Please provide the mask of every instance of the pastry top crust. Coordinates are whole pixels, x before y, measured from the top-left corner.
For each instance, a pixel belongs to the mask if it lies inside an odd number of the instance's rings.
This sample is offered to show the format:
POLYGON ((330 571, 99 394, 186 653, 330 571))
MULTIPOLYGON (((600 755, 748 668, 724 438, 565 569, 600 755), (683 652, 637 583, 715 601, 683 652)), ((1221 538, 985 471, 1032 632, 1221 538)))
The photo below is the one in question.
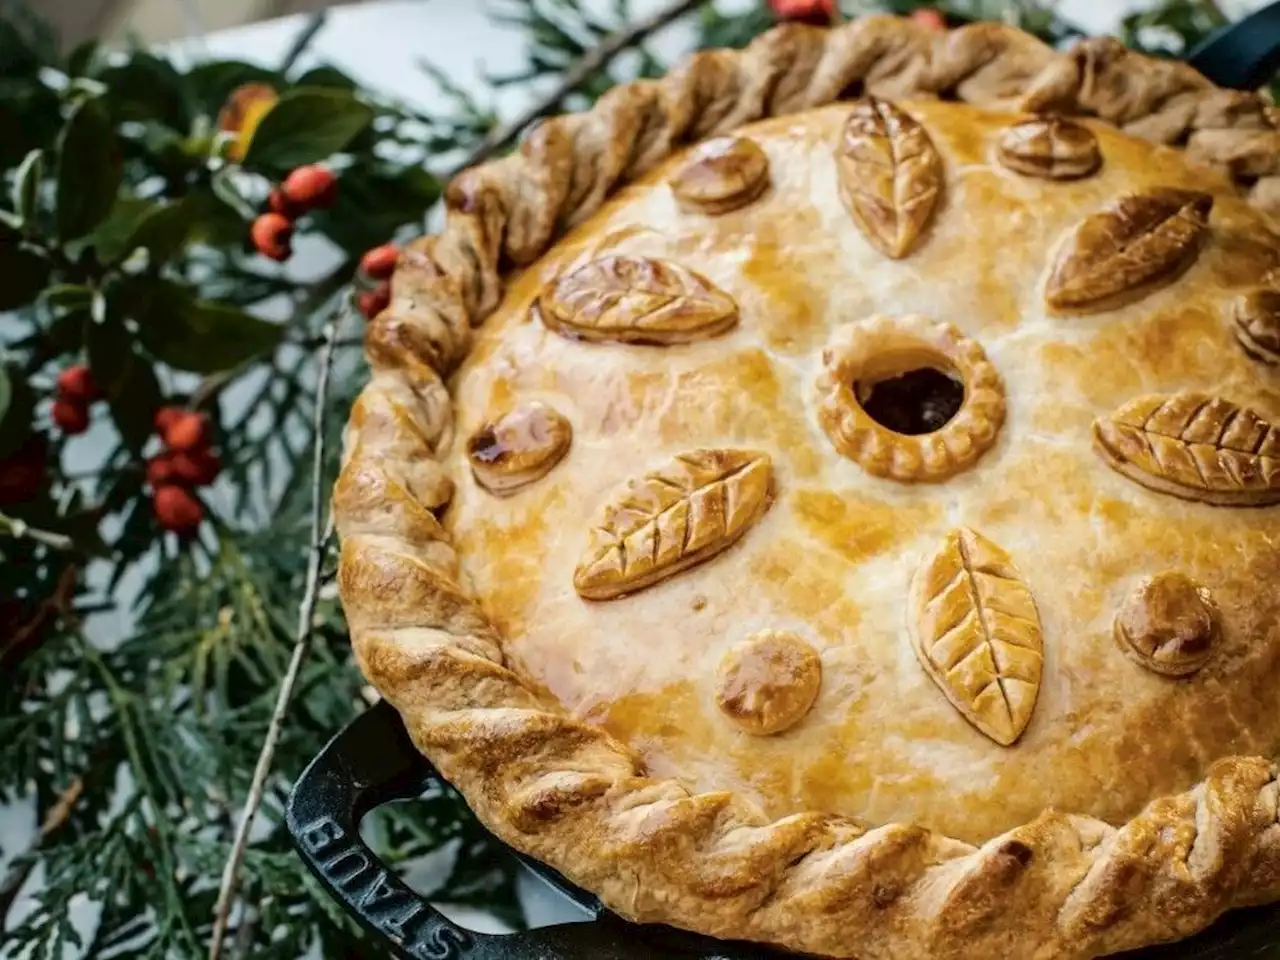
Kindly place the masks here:
MULTIPOLYGON (((1280 422, 1280 394, 1259 360, 1259 296, 1279 246, 1263 218, 1270 173, 1257 173, 1250 207, 1227 177, 1088 118, 1103 164, 1084 176, 1077 130, 1062 152, 1071 178, 1022 173, 999 158, 1014 106, 1100 113, 1143 137, 1174 140, 1227 130, 1234 151, 1274 135, 1254 99, 1211 89, 1184 67, 1139 61, 1101 41, 1060 56, 1020 33, 988 25, 934 38, 894 18, 869 18, 832 31, 776 30, 742 53, 703 53, 663 82, 617 88, 591 114, 543 123, 518 156, 479 168, 451 185, 448 230, 405 251, 390 307, 368 330, 373 380, 354 408, 335 508, 344 545, 340 584, 361 668, 403 714, 412 735, 496 833, 561 870, 624 915, 831 956, 1091 956, 1191 933, 1229 906, 1280 897, 1274 682, 1280 650, 1280 518, 1267 421, 1280 422), (918 448, 919 470, 871 471, 845 425, 822 422, 824 348, 874 317, 924 342, 936 328, 992 394, 977 456, 918 448), (859 79, 927 134, 942 174, 922 215, 887 253, 867 232, 877 195, 842 193, 837 155, 851 106, 815 108, 859 79), (573 427, 567 455, 500 500, 475 482, 466 439, 516 405, 543 402, 573 427), (767 154, 769 187, 744 206, 706 213, 681 209, 667 183, 688 157, 670 144, 733 130, 767 154), (1160 611, 1142 611, 1144 582, 1172 569, 1212 602, 1213 622, 1178 681, 1160 673, 1160 611), (1141 299, 1051 310, 1044 295, 1051 271, 1094 270, 1111 255, 1141 299), (722 666, 766 631, 786 632, 804 677, 722 666), (569 276, 612 257, 608 275, 636 278, 582 315, 569 276), (1090 216, 1112 216, 1110 254, 1078 228, 1090 216), (629 309, 644 314, 648 336, 609 336, 629 309), (447 392, 441 377, 468 351, 469 325, 489 317, 447 392), (758 703, 770 690, 786 693, 784 725, 758 703), (906 98, 944 90, 985 108, 906 98), (745 705, 768 720, 753 733, 732 719, 745 705), (499 260, 532 264, 502 288, 499 260), (753 673, 769 677, 754 699, 739 687, 753 673), (1132 215, 1117 199, 1155 196, 1132 215)), ((853 166, 874 163, 882 132, 868 130, 853 166)))
POLYGON ((730 789, 774 816, 819 810, 877 822, 915 822, 974 843, 1012 828, 1050 807, 1122 823, 1152 798, 1196 784, 1212 761, 1235 752, 1272 756, 1280 747, 1280 713, 1273 709, 1280 653, 1280 511, 1217 508, 1153 493, 1108 468, 1093 450, 1092 424, 1140 394, 1209 390, 1280 420, 1280 390, 1232 336, 1232 303, 1270 265, 1269 232, 1227 183, 1186 167, 1181 156, 1093 124, 1106 163, 1095 177, 1067 184, 1021 177, 995 163, 994 153, 1012 118, 958 104, 902 103, 932 137, 947 169, 944 207, 912 256, 891 262, 859 233, 837 197, 832 152, 850 108, 840 105, 742 128, 769 154, 773 190, 749 207, 712 219, 682 213, 666 182, 686 159, 679 153, 628 188, 511 283, 452 383, 457 434, 464 438, 513 403, 541 399, 574 423, 570 458, 539 483, 500 503, 475 486, 460 442, 443 459, 457 490, 445 519, 467 580, 503 638, 508 661, 577 716, 634 747, 652 774, 676 777, 698 790, 730 789), (981 346, 1003 383, 1007 421, 978 463, 940 482, 905 484, 877 477, 829 443, 821 425, 823 353, 847 331, 878 330, 882 316, 912 331, 923 317, 952 324, 981 346), (1031 722, 1015 749, 1000 746, 962 720, 916 662, 906 637, 908 592, 919 563, 956 527, 971 527, 1009 552, 1034 598, 1046 634, 1045 677, 1031 722), (742 542, 712 560, 606 604, 585 602, 572 581, 597 515, 620 487, 682 452, 697 447, 762 450, 771 457, 775 500, 742 542), (1193 185, 1213 189, 1212 236, 1185 277, 1125 308, 1081 316, 1054 316, 1042 291, 1057 250, 1076 223, 1120 196, 1193 185), (704 275, 739 306, 740 321, 728 332, 680 346, 588 343, 566 338, 530 314, 543 287, 589 263, 618 255, 674 262, 704 275), (733 645, 766 628, 796 631, 822 655, 823 692, 804 722, 773 740, 745 737, 715 707, 716 665, 733 645), (1134 668, 1114 640, 1113 619, 1135 584, 1172 569, 1205 585, 1225 610, 1219 654, 1188 684, 1134 668))

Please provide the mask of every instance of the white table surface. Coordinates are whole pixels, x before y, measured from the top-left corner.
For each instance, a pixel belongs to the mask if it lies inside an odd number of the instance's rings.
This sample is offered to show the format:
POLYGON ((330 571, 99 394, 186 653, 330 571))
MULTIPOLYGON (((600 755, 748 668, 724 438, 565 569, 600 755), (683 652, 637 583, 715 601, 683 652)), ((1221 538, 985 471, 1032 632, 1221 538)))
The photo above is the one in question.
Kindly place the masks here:
MULTIPOLYGON (((417 64, 425 58, 465 89, 485 91, 485 75, 517 71, 526 61, 523 36, 516 30, 490 23, 479 0, 391 0, 334 9, 299 64, 332 63, 366 85, 429 111, 448 105, 417 64)), ((182 40, 169 47, 177 59, 194 62, 208 57, 228 57, 276 65, 307 20, 302 15, 216 32, 204 38, 182 40)), ((1111 0, 1060 0, 1059 12, 1090 33, 1112 32, 1126 12, 1152 4, 1111 0)), ((0 870, 31 841, 36 820, 29 804, 0 808, 0 870)), ((536 881, 522 883, 521 894, 534 925, 581 918, 581 914, 565 906, 536 881)), ((507 88, 487 101, 501 116, 512 116, 536 94, 535 87, 507 88)), ((676 24, 651 41, 652 48, 671 58, 690 46, 691 27, 676 24)), ((1238 15, 1261 5, 1263 0, 1221 0, 1228 15, 1238 15)), ((95 625, 104 636, 123 636, 130 625, 119 617, 95 625)), ((492 921, 471 910, 458 918, 477 929, 499 929, 492 921)), ((75 911, 79 922, 91 926, 96 910, 87 901, 75 911)), ((660 6, 662 0, 633 0, 633 10, 639 16, 660 6)), ((717 0, 723 10, 745 9, 759 0, 717 0)), ((13 919, 24 913, 21 899, 12 912, 13 919)), ((38 872, 28 884, 39 883, 38 872)))

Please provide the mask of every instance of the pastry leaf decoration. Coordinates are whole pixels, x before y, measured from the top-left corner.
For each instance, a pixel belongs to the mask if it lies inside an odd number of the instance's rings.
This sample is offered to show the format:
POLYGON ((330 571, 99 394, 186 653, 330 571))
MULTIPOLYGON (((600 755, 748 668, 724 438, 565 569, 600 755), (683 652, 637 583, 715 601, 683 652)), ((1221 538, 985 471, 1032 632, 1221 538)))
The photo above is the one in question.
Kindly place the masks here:
POLYGON ((1117 472, 1153 490, 1186 499, 1227 506, 1262 506, 1280 502, 1280 430, 1257 414, 1220 397, 1194 393, 1150 395, 1134 399, 1109 416, 1097 419, 1094 425, 1095 448, 1117 472))
POLYGON ((702 275, 669 261, 631 256, 609 256, 591 262, 555 280, 541 292, 537 308, 546 327, 569 337, 594 342, 666 344, 683 343, 718 335, 732 327, 738 320, 737 302, 702 275))
POLYGON ((1041 684, 1043 661, 1043 633, 1033 597, 1007 552, 969 528, 950 531, 940 548, 921 565, 912 584, 909 618, 914 649, 922 665, 949 700, 972 725, 995 742, 1008 747, 1019 738, 1031 718, 1041 684))
POLYGON ((941 159, 927 132, 916 120, 889 102, 869 97, 856 104, 845 126, 836 156, 841 199, 864 235, 881 253, 898 260, 912 252, 932 217, 942 188, 943 170, 941 159))
POLYGON ((727 449, 701 449, 677 455, 668 464, 632 482, 605 508, 601 520, 592 531, 588 547, 575 572, 574 585, 581 597, 604 601, 645 588, 720 553, 738 539, 765 512, 771 500, 771 459, 762 452, 727 449))
POLYGON ((1080 223, 1057 259, 1046 286, 1046 300, 1051 309, 1067 312, 1090 312, 1110 309, 1141 298, 1158 286, 1173 281, 1194 262, 1206 231, 1213 200, 1210 195, 1187 190, 1159 189, 1122 197, 1109 209, 1090 216, 1080 223))
POLYGON ((1086 177, 1097 171, 1102 160, 1096 137, 1089 128, 1068 119, 1052 117, 1031 119, 1008 128, 998 144, 998 158, 1005 167, 1022 175, 1055 180, 1068 180, 1086 177))
POLYGON ((1241 346, 1250 357, 1269 365, 1280 365, 1280 289, 1271 285, 1255 288, 1242 295, 1236 304, 1234 316, 1236 337, 1241 346))

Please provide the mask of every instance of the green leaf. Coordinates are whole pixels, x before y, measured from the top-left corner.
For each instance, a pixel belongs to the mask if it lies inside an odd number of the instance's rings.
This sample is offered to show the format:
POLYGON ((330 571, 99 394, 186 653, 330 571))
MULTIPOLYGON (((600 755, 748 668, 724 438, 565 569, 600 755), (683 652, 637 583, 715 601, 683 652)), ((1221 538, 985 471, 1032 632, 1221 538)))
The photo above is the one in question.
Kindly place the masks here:
POLYGON ((354 93, 358 88, 356 81, 344 72, 330 65, 323 65, 312 68, 296 79, 296 86, 317 88, 322 87, 349 91, 354 93))
POLYGON ((58 237, 64 241, 78 238, 92 231, 110 211, 115 202, 122 175, 122 156, 109 116, 100 99, 87 99, 74 108, 59 138, 59 155, 57 175, 56 219, 58 237))
POLYGON ((246 223, 257 217, 257 209, 247 198, 240 193, 236 180, 237 176, 240 172, 236 166, 227 166, 216 171, 211 179, 212 192, 224 205, 232 210, 246 223))
POLYGON ((37 79, 5 79, 0 72, 0 137, 0 166, 5 167, 18 163, 29 150, 49 144, 54 140, 61 125, 59 95, 37 79))
POLYGON ((93 241, 99 258, 105 265, 123 260, 135 249, 145 248, 151 253, 152 264, 165 262, 185 241, 192 225, 191 208, 182 200, 158 203, 136 197, 120 196, 108 217, 93 234, 93 241))
POLYGON ((372 119, 375 110, 348 94, 337 90, 297 88, 286 93, 263 119, 252 139, 243 165, 250 168, 283 171, 322 160, 343 149, 372 119))
POLYGON ((335 243, 348 253, 357 256, 372 246, 387 242, 400 227, 409 223, 419 224, 441 194, 440 182, 422 167, 414 165, 398 168, 389 166, 381 169, 352 168, 344 173, 337 201, 333 209, 314 213, 317 226, 335 243))
POLYGON ((191 118, 182 77, 168 61, 147 52, 140 51, 132 54, 125 63, 108 67, 98 73, 97 78, 108 87, 104 98, 112 116, 117 121, 157 121, 184 133, 190 128, 191 118))
POLYGON ((93 73, 100 51, 100 45, 96 40, 90 39, 84 41, 76 46, 67 57, 67 72, 69 76, 76 77, 93 73))
POLYGON ((43 176, 43 152, 39 149, 33 149, 26 156, 16 171, 11 195, 14 209, 27 225, 31 225, 37 214, 40 182, 43 176))
POLYGON ((43 290, 41 298, 50 308, 72 310, 81 309, 88 310, 93 298, 93 289, 84 285, 63 283, 53 285, 43 290))
POLYGON ((0 457, 7 456, 19 448, 29 438, 36 400, 35 393, 16 364, 0 364, 0 378, 5 382, 3 408, 0 412, 0 457))
POLYGON ((205 374, 231 369, 254 357, 271 351, 282 339, 285 330, 282 326, 261 320, 237 308, 215 302, 190 302, 186 307, 161 316, 139 318, 139 339, 145 348, 158 359, 175 369, 205 374))
POLYGON ((131 360, 115 394, 107 397, 113 420, 126 446, 135 453, 139 453, 146 444, 153 431, 154 413, 163 403, 163 394, 152 366, 131 351, 131 360))
POLYGON ((15 309, 33 301, 47 282, 50 270, 49 262, 33 252, 20 248, 12 238, 0 238, 0 311, 15 309))
POLYGON ((47 24, 21 5, 4 5, 0 10, 0 77, 16 77, 34 74, 41 66, 54 64, 56 57, 56 40, 47 24))
POLYGON ((11 381, 6 364, 0 362, 0 422, 3 422, 10 406, 13 391, 11 381))
POLYGON ((96 383, 109 401, 119 396, 128 382, 137 359, 133 349, 132 339, 124 325, 118 318, 109 317, 103 322, 89 324, 86 333, 86 342, 89 365, 96 383))

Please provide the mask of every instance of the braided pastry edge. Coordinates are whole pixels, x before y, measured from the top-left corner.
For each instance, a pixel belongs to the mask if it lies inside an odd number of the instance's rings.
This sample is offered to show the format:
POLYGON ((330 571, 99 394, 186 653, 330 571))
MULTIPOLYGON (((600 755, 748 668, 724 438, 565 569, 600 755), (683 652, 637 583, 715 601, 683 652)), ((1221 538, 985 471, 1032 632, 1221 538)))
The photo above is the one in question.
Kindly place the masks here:
POLYGON ((615 86, 589 112, 546 120, 530 132, 518 153, 468 170, 449 184, 445 230, 408 246, 392 282, 393 303, 367 327, 366 350, 373 376, 352 409, 333 506, 342 542, 339 586, 360 668, 402 715, 415 742, 464 794, 483 823, 504 841, 554 866, 627 919, 670 923, 721 938, 754 940, 817 955, 866 958, 1086 958, 1192 934, 1229 907, 1280 900, 1280 768, 1263 758, 1224 758, 1187 793, 1158 799, 1123 827, 1052 811, 977 848, 909 824, 872 825, 810 812, 771 821, 746 800, 724 792, 695 794, 674 780, 648 777, 632 751, 605 733, 570 718, 505 666, 500 638, 464 584, 456 552, 438 518, 453 490, 437 458, 452 440, 452 411, 443 379, 465 356, 471 331, 500 303, 503 265, 532 263, 567 228, 591 215, 616 187, 646 171, 678 147, 760 118, 795 112, 863 92, 888 97, 950 96, 982 106, 1098 116, 1137 136, 1184 146, 1191 157, 1227 170, 1262 209, 1280 209, 1280 137, 1258 96, 1218 89, 1186 65, 1146 59, 1108 38, 1093 39, 1061 54, 1013 27, 982 23, 941 34, 902 19, 877 15, 827 30, 784 24, 740 50, 700 51, 664 78, 615 86))

